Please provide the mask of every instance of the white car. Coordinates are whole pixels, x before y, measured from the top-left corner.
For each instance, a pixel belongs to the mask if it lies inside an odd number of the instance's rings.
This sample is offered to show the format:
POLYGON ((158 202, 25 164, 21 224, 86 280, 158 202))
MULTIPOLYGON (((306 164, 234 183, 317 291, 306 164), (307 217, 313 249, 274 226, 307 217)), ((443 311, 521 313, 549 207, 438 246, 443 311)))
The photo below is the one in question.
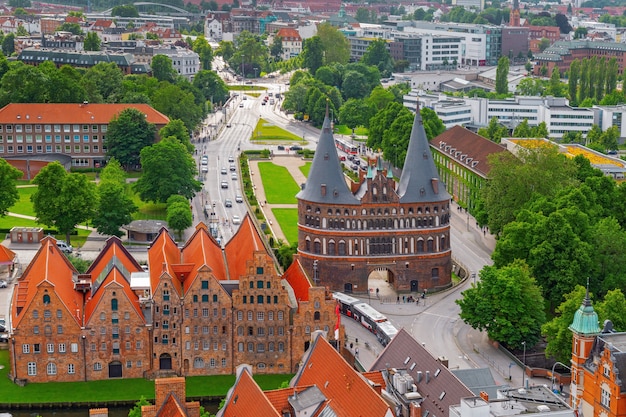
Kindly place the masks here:
POLYGON ((237 174, 233 172, 231 175, 231 180, 237 181, 236 180, 238 179, 237 174))
POLYGON ((233 215, 232 218, 232 223, 236 225, 241 223, 241 219, 240 216, 237 215, 233 215))

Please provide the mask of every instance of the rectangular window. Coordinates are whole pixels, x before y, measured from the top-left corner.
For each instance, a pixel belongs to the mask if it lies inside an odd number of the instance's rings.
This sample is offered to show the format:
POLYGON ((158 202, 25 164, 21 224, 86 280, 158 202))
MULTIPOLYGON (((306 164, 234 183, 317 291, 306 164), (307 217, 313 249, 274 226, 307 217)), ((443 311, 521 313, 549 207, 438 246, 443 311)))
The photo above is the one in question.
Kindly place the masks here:
POLYGON ((35 376, 37 375, 36 366, 36 362, 28 362, 28 367, 27 365, 28 372, 28 376, 35 376))
POLYGON ((71 343, 70 348, 72 353, 77 353, 78 351, 78 344, 76 343, 71 343))
POLYGON ((48 343, 47 346, 47 353, 54 353, 54 344, 52 343, 48 343))
POLYGON ((68 364, 68 374, 73 374, 75 373, 75 369, 74 364, 68 364))
POLYGON ((201 289, 208 289, 209 287, 209 282, 207 280, 203 280, 202 282, 201 280, 201 289))
POLYGON ((28 344, 23 344, 22 347, 22 351, 25 355, 26 354, 30 353, 30 345, 28 344))
POLYGON ((601 403, 604 407, 609 408, 610 408, 610 391, 606 390, 603 388, 601 388, 601 403))
POLYGON ((33 349, 34 353, 39 354, 41 352, 40 347, 40 343, 39 345, 38 343, 33 345, 33 349))
POLYGON ((58 347, 59 354, 60 353, 65 353, 66 351, 66 345, 64 343, 60 343, 58 347))

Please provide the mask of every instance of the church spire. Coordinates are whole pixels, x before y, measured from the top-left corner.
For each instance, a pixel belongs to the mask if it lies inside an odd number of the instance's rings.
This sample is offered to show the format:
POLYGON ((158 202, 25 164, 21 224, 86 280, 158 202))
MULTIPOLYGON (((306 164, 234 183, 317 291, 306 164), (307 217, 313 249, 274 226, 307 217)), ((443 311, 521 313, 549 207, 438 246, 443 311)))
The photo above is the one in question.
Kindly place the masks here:
POLYGON ((296 197, 301 200, 320 203, 340 204, 355 205, 361 203, 352 193, 346 183, 337 152, 332 132, 331 124, 327 103, 325 118, 309 174, 304 188, 298 193, 296 197))
POLYGON ((575 313, 573 321, 569 328, 572 331, 578 334, 585 335, 590 335, 597 334, 601 332, 599 325, 598 315, 594 310, 590 297, 589 290, 589 279, 587 279, 586 295, 579 309, 575 313))
POLYGON ((446 190, 444 184, 440 182, 438 173, 433 160, 428 139, 427 139, 422 120, 418 103, 417 109, 410 137, 405 161, 397 191, 401 203, 426 202, 435 202, 445 200, 449 200, 450 196, 446 190))

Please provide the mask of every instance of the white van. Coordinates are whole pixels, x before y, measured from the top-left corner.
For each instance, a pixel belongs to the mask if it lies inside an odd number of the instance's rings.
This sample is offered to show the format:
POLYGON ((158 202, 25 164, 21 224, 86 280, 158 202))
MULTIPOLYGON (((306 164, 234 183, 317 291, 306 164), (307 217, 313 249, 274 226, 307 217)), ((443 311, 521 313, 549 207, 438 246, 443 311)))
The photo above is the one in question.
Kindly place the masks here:
POLYGON ((67 253, 69 254, 73 252, 73 247, 62 240, 56 242, 57 246, 62 252, 67 253))

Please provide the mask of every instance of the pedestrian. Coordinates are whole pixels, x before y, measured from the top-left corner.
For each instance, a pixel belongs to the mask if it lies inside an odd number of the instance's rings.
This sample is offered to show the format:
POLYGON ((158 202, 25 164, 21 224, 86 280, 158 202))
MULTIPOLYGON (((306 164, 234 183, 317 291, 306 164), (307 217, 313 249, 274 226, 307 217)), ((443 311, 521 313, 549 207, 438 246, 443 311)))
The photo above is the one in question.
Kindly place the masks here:
POLYGON ((355 350, 355 356, 358 357, 359 351, 358 346, 355 350))
POLYGON ((403 297, 403 303, 406 303, 406 296, 403 295, 402 299, 403 297))
POLYGON ((397 297, 397 304, 399 304, 399 300, 400 298, 398 295, 397 297))

